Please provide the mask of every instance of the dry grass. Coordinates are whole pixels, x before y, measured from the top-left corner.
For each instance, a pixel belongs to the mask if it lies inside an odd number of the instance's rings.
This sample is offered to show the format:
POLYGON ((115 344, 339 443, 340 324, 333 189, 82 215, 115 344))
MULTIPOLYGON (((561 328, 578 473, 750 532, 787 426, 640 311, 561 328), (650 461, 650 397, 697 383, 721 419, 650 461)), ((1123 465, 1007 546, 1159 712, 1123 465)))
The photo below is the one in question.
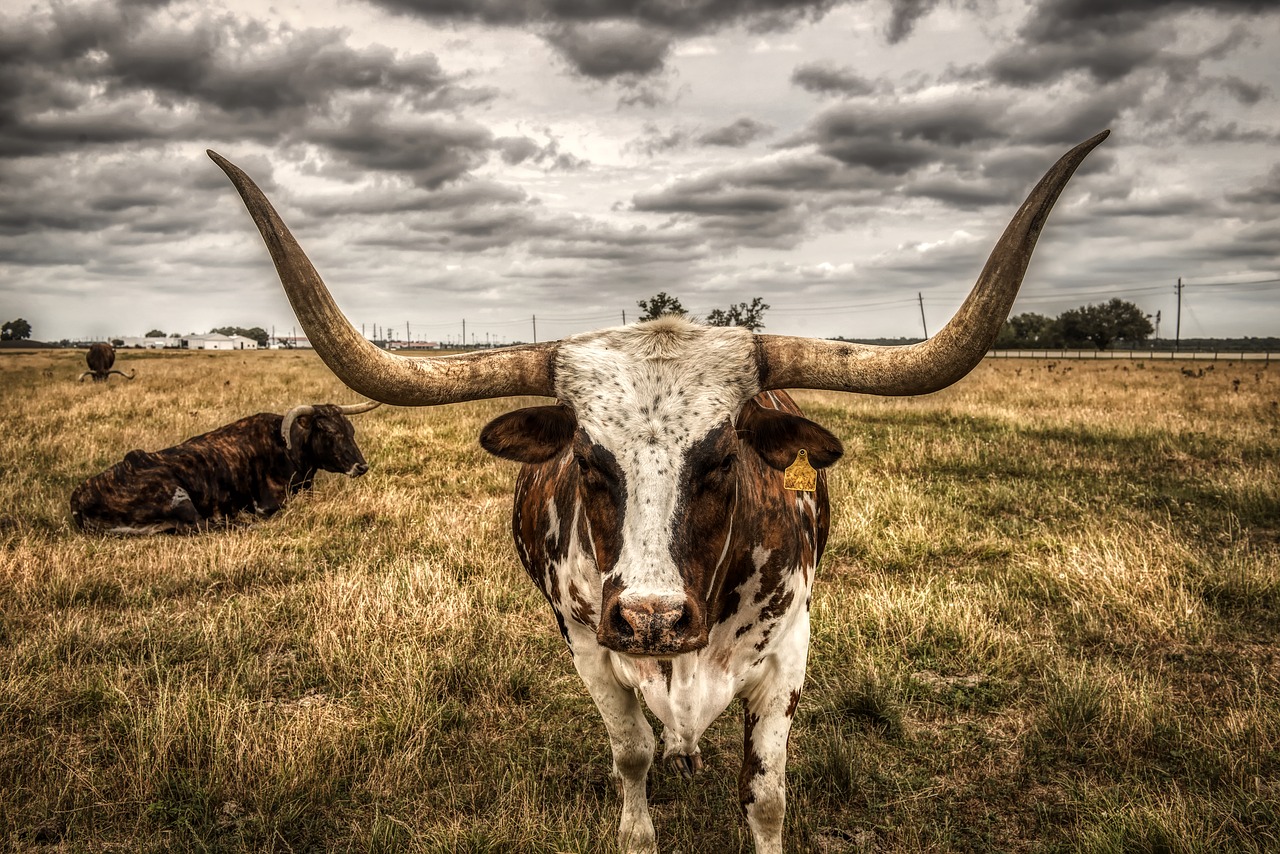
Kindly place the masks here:
MULTIPOLYGON (((82 353, 0 354, 0 477, 0 846, 19 851, 611 851, 617 817, 604 730, 570 664, 545 605, 517 567, 506 524, 515 466, 486 457, 474 442, 481 425, 515 401, 370 412, 356 426, 372 471, 357 482, 331 476, 266 524, 189 538, 97 539, 70 529, 66 501, 74 485, 136 447, 159 448, 244 415, 303 402, 354 400, 310 353, 120 354, 117 367, 139 369, 134 383, 76 384, 82 353)), ((987 362, 958 387, 921 399, 881 399, 807 393, 801 403, 845 440, 848 454, 833 472, 833 534, 815 597, 810 679, 792 741, 788 846, 795 851, 1257 852, 1280 850, 1280 692, 1275 636, 1280 628, 1280 370, 1222 361, 1198 380, 1165 363, 987 362)), ((747 851, 734 793, 742 724, 730 712, 707 733, 708 771, 689 784, 657 771, 651 786, 663 850, 747 851)))

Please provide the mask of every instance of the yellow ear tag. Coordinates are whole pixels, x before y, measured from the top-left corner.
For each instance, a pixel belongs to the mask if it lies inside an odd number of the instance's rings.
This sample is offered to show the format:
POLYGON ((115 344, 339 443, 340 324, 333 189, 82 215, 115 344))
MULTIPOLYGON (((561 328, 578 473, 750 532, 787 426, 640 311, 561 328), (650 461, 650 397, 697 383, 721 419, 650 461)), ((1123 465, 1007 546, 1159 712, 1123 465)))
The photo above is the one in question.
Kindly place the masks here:
POLYGON ((817 484, 817 472, 808 461, 806 449, 800 449, 796 459, 785 471, 783 484, 785 489, 796 491, 815 491, 817 484))

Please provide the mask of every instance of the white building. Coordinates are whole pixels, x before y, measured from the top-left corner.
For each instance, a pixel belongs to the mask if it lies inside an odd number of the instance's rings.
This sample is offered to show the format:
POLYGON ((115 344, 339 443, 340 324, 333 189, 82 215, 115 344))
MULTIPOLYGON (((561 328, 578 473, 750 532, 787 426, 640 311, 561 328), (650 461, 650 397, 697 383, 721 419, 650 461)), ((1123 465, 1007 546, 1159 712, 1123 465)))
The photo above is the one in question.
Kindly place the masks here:
POLYGON ((204 335, 187 336, 182 339, 183 345, 186 349, 199 350, 258 350, 258 343, 253 339, 238 335, 229 336, 218 333, 209 333, 204 335))
POLYGON ((165 337, 123 337, 117 340, 123 341, 121 348, 161 349, 178 348, 183 346, 182 339, 165 337))

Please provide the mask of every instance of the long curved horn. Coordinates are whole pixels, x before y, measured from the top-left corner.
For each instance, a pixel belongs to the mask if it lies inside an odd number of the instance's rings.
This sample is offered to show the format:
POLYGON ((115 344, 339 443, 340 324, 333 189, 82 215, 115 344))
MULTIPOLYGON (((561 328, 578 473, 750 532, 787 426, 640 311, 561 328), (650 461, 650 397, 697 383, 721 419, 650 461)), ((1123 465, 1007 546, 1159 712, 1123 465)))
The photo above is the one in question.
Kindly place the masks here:
POLYGON ((130 373, 126 374, 118 369, 114 369, 107 371, 106 376, 113 374, 117 374, 123 377, 127 380, 132 380, 136 375, 136 369, 131 369, 130 373))
POLYGON ((81 374, 77 382, 83 382, 84 378, 94 374, 94 371, 90 370, 91 371, 86 371, 81 374))
POLYGON ((291 439, 291 430, 294 423, 299 417, 314 414, 314 407, 310 405, 299 405, 288 410, 283 417, 281 428, 281 434, 288 450, 292 450, 291 439))
POLYGON ((382 405, 381 401, 368 401, 363 403, 337 406, 338 411, 343 415, 352 415, 361 414, 369 411, 382 405))
POLYGON ((945 388, 968 374, 986 354, 1003 325, 1015 299, 1041 229, 1063 188, 1085 157, 1111 133, 1106 130, 1070 150, 1042 178, 1014 216, 990 256, 973 289, 951 321, 931 339, 912 345, 880 346, 789 336, 757 335, 762 390, 782 388, 809 388, 884 395, 922 395, 945 388))
POLYGON ((406 357, 384 351, 365 339, 346 319, 325 286, 322 279, 262 191, 244 172, 211 150, 206 153, 226 173, 241 196, 269 250, 282 283, 298 319, 318 354, 338 378, 359 394, 386 403, 409 406, 432 405, 514 395, 553 395, 555 343, 535 344, 443 357, 406 357))

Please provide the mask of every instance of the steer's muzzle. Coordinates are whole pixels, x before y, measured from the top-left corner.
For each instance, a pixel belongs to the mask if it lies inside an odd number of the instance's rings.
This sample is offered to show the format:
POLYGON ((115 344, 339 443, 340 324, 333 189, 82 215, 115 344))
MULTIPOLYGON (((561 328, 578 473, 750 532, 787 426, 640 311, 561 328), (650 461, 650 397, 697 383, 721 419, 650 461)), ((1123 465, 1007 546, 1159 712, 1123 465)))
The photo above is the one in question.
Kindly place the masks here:
POLYGON ((708 644, 708 632, 704 612, 697 601, 688 595, 658 596, 638 596, 625 594, 614 597, 606 604, 597 634, 600 644, 613 651, 636 655, 659 656, 670 656, 699 650, 708 644))
POLYGON ((353 478, 363 476, 368 470, 368 465, 362 461, 351 466, 346 473, 348 477, 352 477, 353 478))

